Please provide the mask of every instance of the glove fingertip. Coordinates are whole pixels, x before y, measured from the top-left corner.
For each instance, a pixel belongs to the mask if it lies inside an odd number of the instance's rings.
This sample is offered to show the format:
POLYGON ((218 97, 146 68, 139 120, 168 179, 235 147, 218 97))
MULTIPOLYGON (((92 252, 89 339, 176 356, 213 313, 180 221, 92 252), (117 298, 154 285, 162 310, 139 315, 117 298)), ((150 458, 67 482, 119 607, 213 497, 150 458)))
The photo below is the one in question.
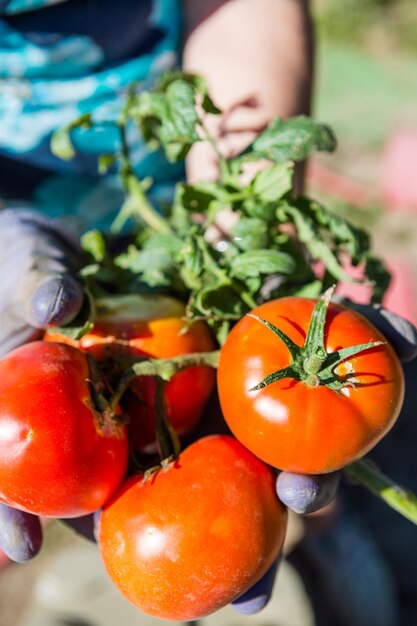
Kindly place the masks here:
POLYGON ((243 615, 253 615, 260 612, 267 604, 270 599, 270 595, 264 594, 252 600, 244 602, 237 602, 233 603, 234 610, 243 615))
POLYGON ((380 329, 392 344, 401 361, 405 363, 414 359, 417 355, 417 329, 410 321, 402 317, 397 314, 385 309, 381 309, 381 317, 384 321, 384 325, 380 324, 380 329))
POLYGON ((277 476, 276 488, 278 497, 289 509, 298 514, 305 514, 312 513, 319 510, 330 503, 335 497, 340 481, 340 472, 318 475, 311 475, 295 474, 287 472, 282 472, 277 476))
POLYGON ((53 275, 48 277, 40 283, 31 298, 28 323, 37 328, 44 328, 50 325, 65 325, 74 319, 81 309, 84 297, 83 289, 79 282, 69 275, 53 275))
POLYGON ((242 595, 233 602, 232 606, 235 611, 243 615, 253 615, 259 612, 267 605, 271 598, 273 587, 280 562, 282 557, 280 555, 270 568, 258 582, 242 595))

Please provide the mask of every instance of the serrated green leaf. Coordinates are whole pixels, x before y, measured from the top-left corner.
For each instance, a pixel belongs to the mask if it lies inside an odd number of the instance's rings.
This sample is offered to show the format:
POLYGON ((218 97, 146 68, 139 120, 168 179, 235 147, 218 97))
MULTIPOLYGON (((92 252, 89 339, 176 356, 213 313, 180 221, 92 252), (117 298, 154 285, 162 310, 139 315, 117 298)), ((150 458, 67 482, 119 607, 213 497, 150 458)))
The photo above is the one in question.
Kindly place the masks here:
POLYGON ((179 254, 181 270, 180 268, 181 277, 185 284, 190 289, 197 289, 201 288, 202 278, 201 278, 205 268, 204 257, 201 248, 198 244, 196 237, 188 237, 184 243, 179 254))
POLYGON ((178 80, 170 84, 167 90, 166 95, 169 112, 169 120, 163 128, 167 135, 166 139, 170 140, 172 136, 177 137, 184 138, 184 140, 193 141, 198 140, 198 136, 196 131, 195 126, 198 121, 198 117, 196 109, 195 93, 191 86, 182 80, 178 80))
POLYGON ((222 206, 228 205, 228 199, 232 196, 233 192, 229 193, 227 189, 217 181, 203 181, 192 185, 181 183, 177 186, 176 202, 181 204, 186 209, 195 213, 208 213, 210 206, 213 202, 220 202, 222 206))
POLYGON ((308 214, 315 223, 322 228, 327 229, 334 240, 336 246, 342 246, 351 257, 353 263, 358 262, 362 259, 363 254, 369 250, 370 243, 368 234, 363 230, 351 224, 340 216, 331 212, 327 208, 320 204, 307 198, 300 198, 296 200, 296 205, 301 208, 304 214, 308 214))
POLYGON ((314 260, 318 260, 322 261, 328 272, 338 281, 355 282, 353 278, 345 272, 331 248, 323 238, 319 230, 309 216, 305 215, 297 208, 288 206, 285 210, 288 215, 295 226, 298 238, 304 244, 314 260))
POLYGON ((232 275, 241 279, 248 277, 257 277, 261 275, 278 274, 290 274, 295 268, 295 264, 291 256, 283 252, 276 250, 250 250, 239 255, 232 260, 231 265, 231 271, 232 275))
POLYGON ((252 188, 255 195, 263 202, 275 202, 281 199, 286 193, 292 189, 293 183, 293 164, 288 162, 275 164, 259 172, 255 177, 252 183, 252 188))
POLYGON ((118 256, 115 260, 116 266, 138 275, 142 281, 151 287, 157 287, 168 286, 172 284, 175 264, 172 258, 167 250, 159 249, 140 250, 133 246, 129 246, 126 252, 118 256))
POLYGON ((252 194, 242 202, 240 209, 243 215, 254 218, 263 220, 271 228, 276 222, 276 205, 269 202, 263 202, 252 194))
POLYGON ((215 198, 215 197, 211 191, 207 191, 204 186, 194 185, 189 185, 181 182, 177 187, 176 202, 181 204, 186 210, 196 213, 206 213, 210 204, 215 198))
POLYGON ((293 161, 303 160, 316 151, 333 152, 336 147, 335 135, 329 126, 316 122, 307 116, 298 116, 285 120, 277 119, 272 122, 265 131, 258 136, 244 154, 255 153, 253 158, 265 158, 274 162, 293 161))
POLYGON ((127 250, 118 255, 114 260, 115 266, 128 271, 138 276, 143 283, 152 288, 161 288, 172 287, 173 290, 183 290, 176 259, 183 244, 182 241, 172 234, 155 234, 148 238, 144 243, 142 248, 139 248, 134 245, 129 245, 127 250))
POLYGON ((242 217, 232 228, 232 241, 239 249, 244 251, 247 250, 267 248, 269 240, 269 234, 267 225, 264 220, 253 218, 242 217))
POLYGON ((182 79, 176 79, 167 85, 165 92, 144 92, 139 94, 132 109, 132 114, 138 124, 147 143, 157 140, 165 150, 168 159, 172 161, 183 159, 192 145, 200 139, 196 130, 196 126, 199 118, 196 110, 195 91, 191 85, 182 79))
POLYGON ((233 319, 239 319, 247 312, 248 308, 242 301, 237 292, 232 288, 228 282, 219 282, 206 287, 197 293, 195 300, 195 304, 196 310, 203 315, 207 315, 217 317, 227 317, 233 319))
POLYGON ((180 80, 192 86, 201 97, 202 99, 202 106, 205 111, 212 114, 218 114, 222 112, 218 109, 209 96, 207 84, 205 79, 201 75, 184 72, 180 70, 176 70, 174 71, 170 71, 162 75, 158 80, 155 87, 155 90, 161 92, 165 92, 171 83, 180 80))

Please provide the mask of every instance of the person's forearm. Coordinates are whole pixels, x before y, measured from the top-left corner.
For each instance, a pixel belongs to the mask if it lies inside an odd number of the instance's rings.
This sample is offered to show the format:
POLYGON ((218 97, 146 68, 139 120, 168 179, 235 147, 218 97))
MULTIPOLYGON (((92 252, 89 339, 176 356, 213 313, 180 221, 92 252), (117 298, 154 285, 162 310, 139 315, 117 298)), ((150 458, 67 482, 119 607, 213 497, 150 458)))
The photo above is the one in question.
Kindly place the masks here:
MULTIPOLYGON (((210 0, 203 2, 185 0, 186 37, 184 45, 184 70, 204 75, 215 103, 224 111, 224 115, 211 120, 211 131, 221 139, 222 151, 227 155, 240 151, 272 119, 278 116, 285 117, 310 111, 313 61, 313 41, 311 20, 307 0, 210 0)), ((210 176, 215 168, 214 159, 208 159, 208 148, 200 146, 191 155, 188 165, 189 177, 193 179, 210 176)))

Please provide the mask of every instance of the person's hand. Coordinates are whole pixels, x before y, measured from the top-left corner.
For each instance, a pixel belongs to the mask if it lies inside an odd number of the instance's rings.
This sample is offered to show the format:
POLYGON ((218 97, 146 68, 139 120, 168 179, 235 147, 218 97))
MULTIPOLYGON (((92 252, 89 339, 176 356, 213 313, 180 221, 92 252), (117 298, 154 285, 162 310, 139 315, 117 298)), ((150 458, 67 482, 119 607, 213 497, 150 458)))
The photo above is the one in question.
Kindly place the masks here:
MULTIPOLYGON (((19 210, 5 209, 0 211, 0 358, 16 347, 41 335, 43 329, 49 324, 63 324, 72 320, 80 310, 83 299, 83 289, 72 275, 81 262, 81 253, 77 244, 62 226, 30 210, 19 210)), ((0 504, 0 546, 9 558, 17 562, 24 562, 36 555, 42 545, 42 530, 38 517, 9 507, 5 504, 0 504)))
MULTIPOLYGON (((276 487, 278 497, 289 509, 299 514, 307 514, 319 511, 330 503, 336 495, 341 472, 314 476, 280 472, 277 477, 276 487)), ((402 362, 409 362, 417 356, 417 330, 415 326, 400 316, 391 312, 379 305, 362 305, 345 301, 342 303, 351 307, 366 317, 382 332, 389 341, 402 362)), ((276 575, 281 557, 256 584, 232 604, 235 610, 246 615, 255 614, 265 607, 271 596, 276 575)))
POLYGON ((42 545, 42 530, 39 518, 35 515, 30 514, 10 507, 3 503, 0 503, 0 547, 9 559, 18 563, 26 562, 37 555, 42 545))
POLYGON ((73 278, 73 274, 80 264, 81 253, 77 243, 61 225, 30 210, 6 209, 0 211, 0 358, 16 347, 40 336, 44 328, 50 324, 60 325, 70 322, 78 313, 82 305, 84 295, 81 285, 73 278))

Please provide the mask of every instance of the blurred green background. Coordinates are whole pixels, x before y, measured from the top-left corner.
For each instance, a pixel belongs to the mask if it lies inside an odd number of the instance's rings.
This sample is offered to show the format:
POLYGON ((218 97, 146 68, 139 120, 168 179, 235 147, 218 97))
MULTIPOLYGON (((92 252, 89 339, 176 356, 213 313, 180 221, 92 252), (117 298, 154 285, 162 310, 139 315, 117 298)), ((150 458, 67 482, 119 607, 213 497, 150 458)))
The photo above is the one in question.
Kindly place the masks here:
POLYGON ((359 180, 371 181, 376 173, 372 159, 383 147, 389 135, 399 129, 417 129, 417 0, 312 0, 317 39, 316 82, 314 116, 334 126, 339 142, 339 149, 336 157, 337 169, 353 174, 359 180), (360 159, 358 164, 350 162, 356 158, 360 159))

